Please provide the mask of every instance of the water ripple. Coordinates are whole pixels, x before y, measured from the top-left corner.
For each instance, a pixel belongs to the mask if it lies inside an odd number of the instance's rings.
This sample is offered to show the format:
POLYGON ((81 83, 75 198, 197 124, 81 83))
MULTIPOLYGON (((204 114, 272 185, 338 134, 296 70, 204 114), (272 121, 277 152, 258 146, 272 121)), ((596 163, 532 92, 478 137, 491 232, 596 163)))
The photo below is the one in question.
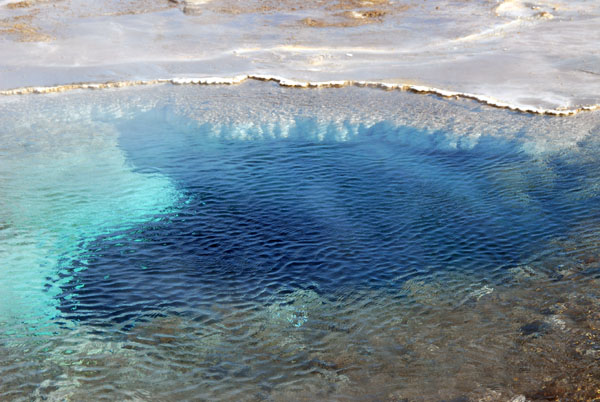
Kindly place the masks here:
MULTIPOLYGON (((536 161, 511 142, 484 138, 468 149, 438 147, 435 134, 426 143, 408 139, 426 135, 410 128, 378 124, 342 141, 316 135, 324 129, 309 119, 290 137, 249 138, 221 130, 222 136, 206 135, 219 129, 194 126, 184 118, 170 115, 168 126, 146 115, 119 123, 119 146, 136 174, 168 178, 180 195, 176 205, 164 213, 95 236, 79 245, 77 254, 61 261, 59 277, 45 279, 56 288, 62 328, 32 352, 40 361, 23 362, 14 349, 0 348, 5 363, 0 369, 1 399, 99 397, 152 400, 205 398, 209 400, 369 399, 476 399, 501 388, 536 395, 551 388, 546 378, 560 381, 560 367, 543 364, 548 355, 557 360, 574 353, 587 365, 596 358, 596 342, 579 347, 599 318, 595 314, 600 303, 597 287, 599 202, 588 186, 599 176, 600 162, 573 163, 572 156, 559 155, 536 161), (516 385, 513 379, 524 372, 528 375, 516 385), (535 388, 543 380, 546 388, 535 388)), ((48 189, 48 200, 61 200, 67 196, 48 189)), ((136 188, 124 189, 127 199, 136 195, 136 188)), ((497 400, 514 396, 505 392, 497 400)))

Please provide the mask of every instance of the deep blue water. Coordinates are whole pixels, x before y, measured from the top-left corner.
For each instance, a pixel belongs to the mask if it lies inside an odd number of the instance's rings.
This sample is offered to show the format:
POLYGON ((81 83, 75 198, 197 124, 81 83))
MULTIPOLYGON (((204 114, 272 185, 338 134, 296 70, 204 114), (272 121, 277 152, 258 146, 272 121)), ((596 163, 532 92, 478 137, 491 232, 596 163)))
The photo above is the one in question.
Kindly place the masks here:
POLYGON ((564 235, 572 225, 590 216, 598 216, 597 196, 577 196, 586 189, 582 178, 598 174, 598 164, 578 165, 557 156, 540 160, 521 151, 520 144, 483 135, 475 146, 448 147, 450 133, 428 133, 383 122, 370 127, 358 127, 358 135, 340 142, 333 131, 323 139, 316 138, 318 123, 310 118, 299 119, 288 137, 262 138, 239 138, 231 127, 215 128, 209 125, 198 125, 163 110, 154 110, 120 124, 120 145, 138 172, 160 172, 173 180, 184 196, 176 209, 132 229, 97 238, 75 264, 64 267, 63 275, 72 279, 62 288, 61 309, 67 317, 104 323, 132 320, 146 312, 166 311, 193 314, 204 320, 203 307, 223 298, 253 302, 276 293, 308 288, 325 295, 360 287, 395 287, 410 278, 426 278, 436 273, 458 273, 493 283, 504 281, 507 269, 521 263, 546 245, 548 241, 564 235))

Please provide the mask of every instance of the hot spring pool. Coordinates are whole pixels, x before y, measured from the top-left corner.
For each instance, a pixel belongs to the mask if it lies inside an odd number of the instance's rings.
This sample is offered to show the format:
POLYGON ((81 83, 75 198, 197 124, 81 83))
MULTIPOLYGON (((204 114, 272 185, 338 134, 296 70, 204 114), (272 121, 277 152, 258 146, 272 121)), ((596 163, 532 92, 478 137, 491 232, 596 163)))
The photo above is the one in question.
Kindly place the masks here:
POLYGON ((269 84, 248 83, 237 87, 159 87, 3 99, 0 139, 0 400, 72 399, 165 400, 504 400, 520 395, 532 398, 593 397, 598 377, 600 309, 600 167, 597 113, 566 119, 523 115, 481 107, 468 101, 446 101, 427 96, 353 88, 306 91, 279 88, 269 84))

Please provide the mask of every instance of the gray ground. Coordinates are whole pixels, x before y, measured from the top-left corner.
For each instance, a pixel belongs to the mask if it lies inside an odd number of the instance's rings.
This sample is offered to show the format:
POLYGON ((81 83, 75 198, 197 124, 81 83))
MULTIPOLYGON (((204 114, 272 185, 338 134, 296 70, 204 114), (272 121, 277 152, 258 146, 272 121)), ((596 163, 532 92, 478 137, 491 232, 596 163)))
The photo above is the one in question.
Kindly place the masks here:
POLYGON ((0 2, 0 89, 67 84, 77 82, 95 82, 209 76, 230 77, 241 74, 273 75, 302 81, 357 80, 400 83, 475 95, 494 103, 506 104, 524 109, 576 110, 585 107, 596 108, 600 102, 600 4, 594 1, 578 0, 539 1, 506 0, 370 0, 253 1, 93 0, 29 0, 0 2))

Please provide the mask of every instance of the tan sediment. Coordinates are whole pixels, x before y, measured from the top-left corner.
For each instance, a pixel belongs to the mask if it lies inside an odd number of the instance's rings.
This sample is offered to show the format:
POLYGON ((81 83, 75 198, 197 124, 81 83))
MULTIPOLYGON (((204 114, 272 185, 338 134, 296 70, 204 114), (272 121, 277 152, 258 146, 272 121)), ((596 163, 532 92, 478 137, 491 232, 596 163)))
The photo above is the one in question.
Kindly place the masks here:
MULTIPOLYGON (((18 15, 0 20, 0 35, 6 35, 15 39, 20 42, 46 42, 56 38, 43 32, 39 26, 45 25, 52 20, 58 21, 65 16, 81 18, 102 17, 112 17, 143 14, 161 11, 176 7, 174 3, 162 0, 125 0, 117 2, 99 2, 92 7, 77 8, 74 1, 66 0, 23 0, 5 4, 7 9, 17 13, 26 12, 26 14, 18 15), (59 14, 51 15, 59 10, 59 14)), ((45 29, 54 32, 58 31, 58 26, 45 29)))
POLYGON ((327 9, 332 10, 348 10, 358 8, 372 7, 376 6, 379 7, 391 5, 390 1, 386 0, 372 0, 368 1, 356 0, 341 0, 335 3, 328 6, 327 9))
POLYGON ((381 23, 387 14, 397 14, 405 11, 413 6, 407 4, 393 5, 385 0, 364 1, 350 0, 343 0, 325 7, 329 11, 341 11, 321 18, 312 18, 308 17, 299 21, 302 25, 319 28, 327 28, 334 27, 338 28, 353 27, 370 24, 381 23))
POLYGON ((18 1, 20 2, 10 3, 5 6, 10 9, 23 8, 27 8, 32 6, 33 4, 32 2, 28 1, 18 1))
POLYGON ((208 2, 198 5, 194 5, 190 2, 174 0, 169 0, 183 6, 184 14, 195 14, 186 11, 192 10, 197 14, 203 9, 210 10, 217 13, 234 15, 254 13, 264 14, 278 12, 295 12, 301 10, 319 11, 320 17, 306 17, 296 21, 301 25, 318 28, 338 28, 353 27, 381 22, 385 16, 403 12, 415 5, 411 4, 398 4, 385 0, 374 0, 370 1, 356 0, 314 0, 308 1, 288 0, 284 1, 238 2, 232 1, 208 2))
MULTIPOLYGON (((235 0, 223 0, 225 1, 213 2, 207 1, 203 3, 206 8, 223 13, 230 14, 255 13, 261 13, 277 11, 284 11, 286 12, 302 10, 325 10, 334 12, 370 8, 384 8, 388 10, 397 9, 403 10, 409 7, 405 4, 394 4, 387 0, 374 0, 370 1, 352 0, 286 0, 282 1, 269 0, 240 2, 235 0)), ((190 1, 170 0, 172 3, 185 5, 195 3, 190 1)))
POLYGON ((23 87, 0 91, 0 96, 55 93, 87 89, 104 89, 164 84, 181 85, 231 85, 240 84, 248 80, 273 82, 283 87, 296 88, 338 88, 352 86, 380 89, 389 91, 397 90, 420 94, 435 95, 444 98, 469 99, 492 107, 530 114, 557 116, 571 116, 584 111, 600 110, 600 104, 594 104, 572 108, 551 109, 522 106, 509 103, 486 95, 454 91, 432 87, 402 83, 392 83, 377 81, 345 80, 319 81, 300 81, 272 75, 257 75, 241 75, 230 77, 173 78, 146 80, 117 81, 98 83, 76 83, 52 86, 23 87))
POLYGON ((10 18, 5 18, 0 20, 0 34, 6 34, 14 37, 18 42, 46 42, 52 40, 53 37, 40 31, 40 29, 34 25, 33 18, 37 12, 26 15, 18 16, 10 18))
POLYGON ((151 13, 162 11, 176 7, 176 4, 170 1, 152 0, 129 0, 127 1, 122 1, 118 3, 118 7, 110 7, 100 8, 91 12, 87 15, 83 12, 80 18, 104 16, 115 16, 135 15, 151 13))
POLYGON ((367 10, 365 11, 345 11, 335 15, 330 19, 321 19, 305 18, 299 21, 300 23, 306 26, 319 28, 328 27, 352 27, 382 22, 387 12, 380 10, 367 10))

